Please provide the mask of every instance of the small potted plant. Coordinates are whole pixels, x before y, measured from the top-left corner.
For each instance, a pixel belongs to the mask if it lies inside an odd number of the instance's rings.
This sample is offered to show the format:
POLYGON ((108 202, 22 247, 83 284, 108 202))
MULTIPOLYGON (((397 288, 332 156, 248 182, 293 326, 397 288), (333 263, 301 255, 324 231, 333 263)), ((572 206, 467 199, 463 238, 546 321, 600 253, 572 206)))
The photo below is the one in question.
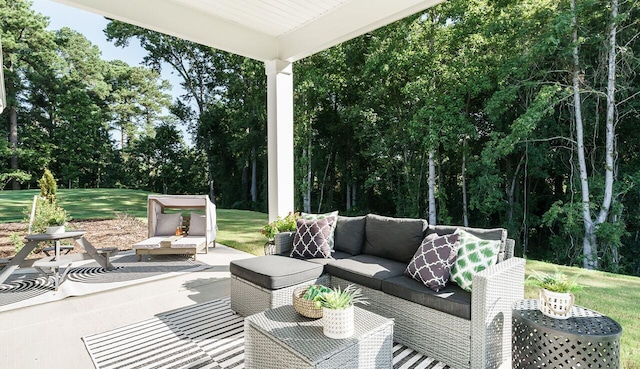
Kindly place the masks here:
POLYGON ((46 227, 45 233, 50 234, 57 234, 65 232, 65 225, 71 218, 66 211, 62 208, 45 201, 41 203, 40 214, 39 214, 42 218, 46 227))
POLYGON ((275 244, 275 239, 277 234, 281 232, 290 232, 296 230, 296 221, 299 217, 299 214, 290 212, 285 218, 280 217, 274 221, 269 223, 263 227, 262 226, 261 232, 268 240, 264 246, 264 254, 267 255, 274 254, 276 249, 275 244))
POLYGON ((357 288, 353 285, 349 285, 344 290, 339 287, 334 288, 327 292, 322 293, 315 297, 315 303, 317 307, 322 307, 322 314, 323 332, 327 337, 337 339, 350 338, 354 332, 354 311, 353 307, 355 303, 369 304, 362 295, 361 289, 357 288))
POLYGON ((535 271, 527 278, 527 284, 540 287, 539 294, 539 309, 543 314, 553 318, 562 319, 567 319, 571 317, 571 308, 573 307, 575 300, 574 292, 581 289, 575 279, 571 279, 565 274, 557 271, 551 274, 535 271))

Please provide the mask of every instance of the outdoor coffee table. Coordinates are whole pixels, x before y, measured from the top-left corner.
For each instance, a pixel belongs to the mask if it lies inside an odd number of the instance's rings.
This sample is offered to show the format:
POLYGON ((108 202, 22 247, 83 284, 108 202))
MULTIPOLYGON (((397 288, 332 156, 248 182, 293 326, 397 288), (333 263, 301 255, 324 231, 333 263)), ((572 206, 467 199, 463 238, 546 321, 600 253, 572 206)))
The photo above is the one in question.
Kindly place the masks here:
POLYGON ((354 368, 392 368, 393 350, 393 320, 378 315, 357 307, 354 308, 355 324, 354 335, 347 339, 332 339, 324 336, 322 328, 322 319, 309 319, 298 314, 290 304, 249 316, 245 320, 245 368, 271 368, 275 369, 292 368, 339 368, 343 369, 354 368))
POLYGON ((620 337, 622 333, 622 328, 616 321, 595 311, 579 306, 572 306, 572 316, 566 320, 552 318, 544 315, 538 308, 538 300, 529 299, 514 303, 512 316, 513 320, 512 363, 514 369, 535 368, 618 368, 620 364, 620 337))

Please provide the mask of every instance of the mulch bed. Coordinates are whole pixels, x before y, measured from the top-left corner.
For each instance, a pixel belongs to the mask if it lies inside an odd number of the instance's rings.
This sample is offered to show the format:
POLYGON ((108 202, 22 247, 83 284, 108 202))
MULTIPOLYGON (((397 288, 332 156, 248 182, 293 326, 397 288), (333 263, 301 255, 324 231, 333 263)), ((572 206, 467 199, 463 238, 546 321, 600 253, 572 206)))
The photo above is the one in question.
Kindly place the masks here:
MULTIPOLYGON (((147 238, 147 226, 144 222, 129 216, 122 216, 115 219, 101 220, 71 221, 69 227, 75 230, 83 230, 87 232, 85 236, 96 248, 107 247, 116 247, 120 250, 127 250, 131 249, 133 244, 147 238)), ((15 256, 14 246, 10 240, 10 235, 16 233, 23 238, 27 233, 28 223, 2 223, 0 226, 0 258, 5 258, 15 256)), ((74 243, 74 249, 70 253, 82 253, 85 251, 78 245, 74 243)), ((28 258, 41 258, 46 256, 41 252, 31 254, 28 258)))

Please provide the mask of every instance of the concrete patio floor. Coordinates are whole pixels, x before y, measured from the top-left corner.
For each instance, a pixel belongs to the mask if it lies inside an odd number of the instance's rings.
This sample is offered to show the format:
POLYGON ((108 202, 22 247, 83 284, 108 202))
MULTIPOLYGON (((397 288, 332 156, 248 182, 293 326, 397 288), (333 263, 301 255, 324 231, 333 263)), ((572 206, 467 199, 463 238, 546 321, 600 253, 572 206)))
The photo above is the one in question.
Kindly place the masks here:
POLYGON ((95 367, 80 337, 102 332, 151 318, 156 314, 222 297, 229 296, 229 263, 233 260, 253 257, 251 255, 219 244, 216 248, 210 248, 208 254, 198 254, 197 259, 213 266, 207 270, 188 273, 177 276, 80 297, 72 297, 62 300, 0 313, 0 367, 4 369, 33 369, 40 368, 89 369, 95 367))

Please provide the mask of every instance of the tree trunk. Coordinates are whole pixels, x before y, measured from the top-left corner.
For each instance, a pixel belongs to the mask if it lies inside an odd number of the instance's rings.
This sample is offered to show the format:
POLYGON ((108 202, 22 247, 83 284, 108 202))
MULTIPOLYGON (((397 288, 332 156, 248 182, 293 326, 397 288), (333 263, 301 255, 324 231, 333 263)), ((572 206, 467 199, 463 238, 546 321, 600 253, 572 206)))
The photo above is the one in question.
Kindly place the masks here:
POLYGON ((352 192, 351 190, 352 197, 351 195, 352 203, 352 207, 356 207, 357 199, 357 189, 355 181, 352 185, 352 192))
MULTIPOLYGON (((18 154, 17 150, 18 144, 18 129, 17 114, 16 107, 12 104, 9 108, 9 116, 10 126, 9 141, 11 148, 10 168, 13 170, 19 169, 18 162, 18 154)), ((14 179, 12 181, 12 190, 20 190, 20 183, 14 179)))
POLYGON ((615 108, 615 85, 616 63, 616 36, 617 30, 616 23, 616 19, 618 15, 618 0, 611 0, 611 5, 612 9, 611 16, 611 28, 609 33, 608 58, 608 73, 607 96, 606 131, 605 156, 605 184, 603 202, 596 223, 599 224, 604 223, 607 219, 612 200, 613 193, 614 173, 614 154, 615 126, 614 122, 615 108))
POLYGON ((469 226, 468 213, 468 201, 466 181, 466 152, 467 140, 466 136, 463 140, 462 161, 461 173, 462 191, 463 216, 463 224, 466 228, 469 226))
POLYGON ((252 149, 251 160, 252 161, 251 166, 251 199, 252 203, 256 204, 258 200, 257 187, 257 156, 256 149, 255 145, 252 149))
POLYGON ((311 159, 309 156, 310 151, 303 149, 302 155, 304 159, 306 157, 308 162, 306 175, 303 181, 303 211, 309 213, 311 212, 311 182, 312 178, 311 165, 311 159))
POLYGON ((351 196, 351 185, 350 183, 346 183, 346 209, 347 211, 351 210, 351 201, 352 203, 351 196))
POLYGON ((597 246, 594 226, 590 211, 589 187, 585 155, 583 122, 581 113, 580 74, 578 34, 575 0, 570 1, 572 13, 573 70, 572 83, 574 102, 574 111, 576 127, 576 132, 577 150, 579 165, 579 175, 581 187, 582 207, 584 230, 583 246, 584 268, 589 269, 597 269, 597 246))
POLYGON ((428 188, 429 208, 429 224, 437 224, 436 204, 435 197, 435 177, 436 175, 435 170, 434 151, 433 149, 429 151, 428 161, 429 165, 429 178, 428 182, 429 190, 428 188))
POLYGON ((324 171, 324 174, 322 182, 320 186, 320 198, 318 204, 318 208, 317 213, 320 213, 324 195, 324 189, 327 176, 328 172, 331 162, 331 155, 327 160, 327 164, 324 171))
POLYGON ((246 160, 244 165, 242 169, 241 178, 241 182, 242 182, 241 186, 242 192, 242 201, 246 203, 249 201, 250 187, 250 180, 249 176, 250 166, 250 161, 246 160))

